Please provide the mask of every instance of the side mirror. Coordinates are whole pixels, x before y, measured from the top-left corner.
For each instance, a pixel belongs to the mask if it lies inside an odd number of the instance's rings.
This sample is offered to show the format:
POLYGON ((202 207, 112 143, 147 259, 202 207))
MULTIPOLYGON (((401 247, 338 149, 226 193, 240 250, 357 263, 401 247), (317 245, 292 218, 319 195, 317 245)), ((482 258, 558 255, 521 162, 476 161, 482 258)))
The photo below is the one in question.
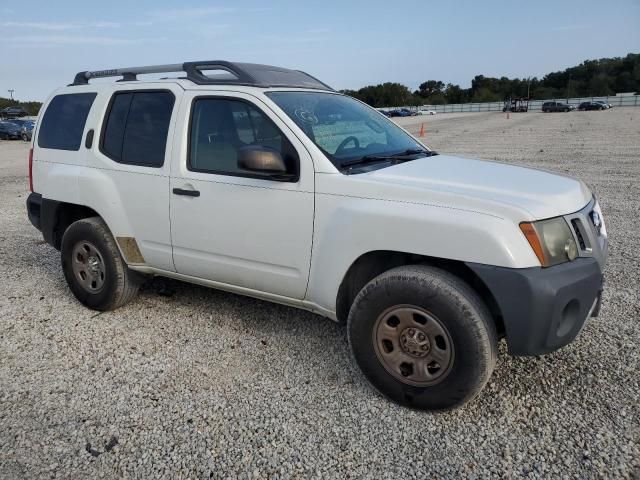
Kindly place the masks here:
POLYGON ((240 169, 265 175, 265 176, 284 177, 288 176, 287 169, 282 157, 277 150, 262 146, 247 146, 239 149, 237 164, 240 169))

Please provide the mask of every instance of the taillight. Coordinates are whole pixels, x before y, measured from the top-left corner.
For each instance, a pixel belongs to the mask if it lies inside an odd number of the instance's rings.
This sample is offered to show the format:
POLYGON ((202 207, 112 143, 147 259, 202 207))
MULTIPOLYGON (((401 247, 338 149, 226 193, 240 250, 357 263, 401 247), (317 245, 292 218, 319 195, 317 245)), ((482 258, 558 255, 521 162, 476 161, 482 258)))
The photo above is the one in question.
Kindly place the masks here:
POLYGON ((34 190, 33 185, 33 148, 30 148, 29 153, 28 169, 29 175, 29 187, 31 192, 35 191, 34 190))

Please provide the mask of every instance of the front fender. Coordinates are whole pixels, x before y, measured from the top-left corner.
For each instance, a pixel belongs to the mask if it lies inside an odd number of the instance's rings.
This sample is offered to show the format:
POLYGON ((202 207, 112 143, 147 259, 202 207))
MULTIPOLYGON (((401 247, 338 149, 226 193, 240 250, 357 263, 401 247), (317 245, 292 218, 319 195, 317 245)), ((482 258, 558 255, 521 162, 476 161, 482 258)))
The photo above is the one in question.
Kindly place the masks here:
POLYGON ((490 214, 436 205, 322 194, 317 194, 312 260, 307 299, 331 311, 335 311, 338 288, 351 265, 363 254, 377 250, 393 251, 452 260, 513 268, 540 266, 537 258, 518 227, 512 221, 490 214))

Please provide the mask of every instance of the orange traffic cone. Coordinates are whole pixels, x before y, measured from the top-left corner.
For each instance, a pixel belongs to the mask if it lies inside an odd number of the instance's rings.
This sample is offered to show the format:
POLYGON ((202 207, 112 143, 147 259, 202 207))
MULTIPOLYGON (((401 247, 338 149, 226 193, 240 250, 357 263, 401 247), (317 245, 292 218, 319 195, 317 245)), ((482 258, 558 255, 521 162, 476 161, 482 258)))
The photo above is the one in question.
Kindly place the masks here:
POLYGON ((423 124, 422 122, 420 131, 419 136, 419 137, 423 137, 425 132, 424 126, 424 122, 423 124))

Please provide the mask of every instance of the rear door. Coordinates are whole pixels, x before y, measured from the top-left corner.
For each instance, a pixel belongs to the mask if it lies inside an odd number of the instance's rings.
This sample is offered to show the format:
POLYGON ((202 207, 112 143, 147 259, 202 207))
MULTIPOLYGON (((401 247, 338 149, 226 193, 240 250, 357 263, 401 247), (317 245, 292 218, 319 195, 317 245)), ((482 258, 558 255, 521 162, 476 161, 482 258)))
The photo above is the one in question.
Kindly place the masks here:
POLYGON ((309 274, 314 210, 314 173, 310 155, 302 144, 276 115, 256 97, 240 93, 221 93, 211 97, 187 91, 180 117, 186 120, 177 135, 182 139, 180 149, 175 151, 171 175, 171 228, 175 268, 178 273, 262 292, 298 299, 304 298, 309 274), (286 161, 288 171, 298 174, 294 181, 275 178, 258 178, 237 166, 238 150, 247 146, 266 147, 278 151, 286 161))
POLYGON ((176 84, 165 83, 146 83, 138 89, 129 85, 116 85, 112 90, 103 92, 102 109, 97 114, 98 121, 91 126, 94 130, 89 166, 78 179, 84 198, 92 203, 88 204, 103 216, 122 249, 137 246, 142 256, 128 255, 128 263, 139 263, 166 270, 173 271, 169 217, 169 175, 173 133, 183 89, 176 84))

